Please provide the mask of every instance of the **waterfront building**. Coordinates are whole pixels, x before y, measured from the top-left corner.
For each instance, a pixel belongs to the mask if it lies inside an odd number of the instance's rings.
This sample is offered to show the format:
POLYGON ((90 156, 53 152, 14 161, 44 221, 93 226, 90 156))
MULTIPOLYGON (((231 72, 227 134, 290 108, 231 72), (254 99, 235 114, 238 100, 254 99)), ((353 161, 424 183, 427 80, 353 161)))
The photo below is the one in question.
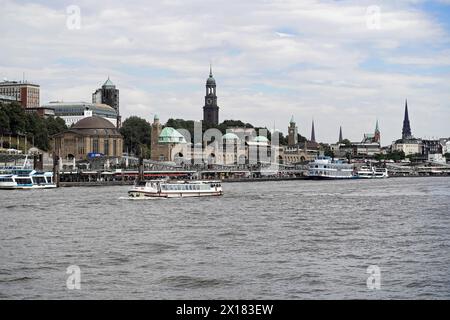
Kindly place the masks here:
POLYGON ((123 151, 123 137, 115 126, 109 121, 101 117, 95 116, 91 116, 82 119, 73 125, 70 129, 52 136, 52 141, 51 146, 56 155, 64 160, 87 160, 97 158, 109 159, 122 157, 123 151))
POLYGON ((412 155, 421 154, 422 148, 422 146, 420 140, 416 139, 411 139, 403 141, 401 138, 400 140, 398 140, 392 144, 392 151, 403 151, 405 155, 405 156, 412 155))
POLYGON ((380 145, 381 133, 380 133, 378 120, 377 119, 374 133, 365 133, 362 141, 360 142, 363 143, 375 143, 379 145, 380 145))
POLYGON ((295 164, 307 162, 312 161, 319 155, 319 148, 317 143, 309 141, 306 141, 293 146, 283 146, 279 155, 279 164, 295 164))
POLYGON ((319 144, 315 142, 314 122, 312 122, 311 141, 299 142, 298 137, 298 129, 294 120, 294 117, 292 116, 289 124, 288 131, 288 146, 281 146, 278 158, 278 162, 282 164, 292 164, 301 163, 314 160, 318 156, 319 152, 319 144))
POLYGON ((354 157, 363 157, 365 158, 374 156, 381 153, 381 146, 380 142, 381 136, 381 132, 380 132, 378 120, 376 122, 374 133, 365 133, 361 142, 357 143, 352 143, 353 150, 352 155, 354 157))
POLYGON ((422 151, 422 155, 426 157, 431 154, 443 154, 443 147, 439 139, 433 140, 425 139, 421 139, 422 151))
POLYGON ((170 127, 166 127, 163 129, 161 124, 157 115, 155 115, 154 120, 152 124, 151 149, 151 159, 157 161, 173 161, 178 162, 186 156, 181 149, 183 149, 187 144, 187 142, 182 134, 175 129, 170 127))
POLYGON ((21 104, 23 108, 36 108, 40 107, 40 86, 36 84, 29 83, 25 81, 21 82, 15 81, 4 81, 0 83, 0 95, 9 97, 5 99, 12 101, 10 97, 13 97, 13 99, 21 104))
POLYGON ((411 129, 409 118, 408 105, 406 99, 405 104, 404 115, 402 131, 402 138, 393 142, 391 147, 392 151, 404 151, 405 156, 412 155, 422 155, 423 147, 421 139, 414 138, 412 134, 411 129))
POLYGON ((119 129, 121 126, 121 120, 119 104, 119 91, 109 77, 108 78, 102 86, 102 87, 96 90, 92 95, 92 104, 104 104, 109 106, 115 110, 116 114, 116 125, 119 129))
POLYGON ((210 73, 208 78, 206 82, 206 88, 205 103, 203 109, 203 122, 208 123, 214 125, 219 125, 219 108, 217 104, 216 83, 212 73, 212 68, 210 65, 210 73))
POLYGON ((450 138, 442 138, 440 139, 439 139, 442 146, 442 152, 443 154, 450 153, 450 138))
POLYGON ((64 102, 54 101, 56 102, 51 102, 42 106, 43 108, 50 109, 54 109, 54 115, 63 119, 68 127, 69 127, 81 120, 88 117, 97 116, 109 121, 111 123, 116 126, 117 122, 117 114, 115 110, 111 107, 109 105, 97 103, 79 102, 64 102))

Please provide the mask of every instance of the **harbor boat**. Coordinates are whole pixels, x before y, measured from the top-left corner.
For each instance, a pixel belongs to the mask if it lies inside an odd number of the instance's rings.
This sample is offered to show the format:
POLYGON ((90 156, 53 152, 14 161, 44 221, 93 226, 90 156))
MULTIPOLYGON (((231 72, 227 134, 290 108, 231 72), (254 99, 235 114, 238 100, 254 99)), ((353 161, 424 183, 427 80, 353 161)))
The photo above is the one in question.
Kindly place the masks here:
POLYGON ((330 157, 319 157, 313 161, 309 163, 308 168, 308 172, 307 177, 310 179, 351 179, 356 178, 353 164, 348 164, 341 160, 333 159, 330 157))
POLYGON ((380 168, 364 166, 357 171, 357 177, 361 179, 378 179, 387 178, 389 177, 387 168, 380 168))
POLYGON ((4 168, 0 169, 0 189, 40 189, 55 188, 57 187, 53 180, 53 172, 39 172, 32 169, 17 168, 11 167, 13 168, 4 168))
POLYGON ((128 193, 130 198, 169 198, 192 197, 217 196, 223 195, 221 181, 201 181, 197 180, 193 181, 167 180, 151 180, 149 181, 138 181, 128 193))

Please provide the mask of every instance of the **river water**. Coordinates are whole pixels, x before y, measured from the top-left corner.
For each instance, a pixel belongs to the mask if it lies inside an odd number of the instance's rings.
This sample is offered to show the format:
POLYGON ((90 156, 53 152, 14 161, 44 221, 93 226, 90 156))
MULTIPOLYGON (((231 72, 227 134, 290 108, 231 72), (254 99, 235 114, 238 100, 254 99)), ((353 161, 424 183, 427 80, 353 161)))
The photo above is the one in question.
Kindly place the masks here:
POLYGON ((450 299, 450 178, 427 178, 393 178, 384 180, 322 181, 290 181, 224 184, 225 195, 220 198, 203 198, 147 200, 125 200, 128 187, 88 187, 25 191, 0 191, 0 299, 314 299, 450 299), (66 269, 73 264, 81 269, 81 289, 68 290, 66 269), (367 285, 367 267, 374 264, 380 269, 379 289, 369 289, 367 285))

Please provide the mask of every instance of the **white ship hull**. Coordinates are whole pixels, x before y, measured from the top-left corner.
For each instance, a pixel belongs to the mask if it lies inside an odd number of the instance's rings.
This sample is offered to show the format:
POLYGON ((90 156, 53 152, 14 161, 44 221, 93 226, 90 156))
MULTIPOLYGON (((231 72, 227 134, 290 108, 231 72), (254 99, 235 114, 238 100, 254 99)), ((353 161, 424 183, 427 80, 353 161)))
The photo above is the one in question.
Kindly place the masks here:
POLYGON ((5 169, 1 169, 2 174, 0 174, 0 189, 5 190, 17 190, 40 189, 45 189, 56 188, 57 186, 53 181, 53 173, 49 172, 37 172, 31 169, 15 168, 7 168, 5 169))
POLYGON ((319 157, 314 161, 309 163, 309 169, 307 175, 309 179, 334 180, 346 180, 355 178, 353 165, 345 163, 341 161, 336 160, 336 161, 328 157, 319 157))
POLYGON ((387 178, 389 177, 387 169, 378 169, 372 168, 374 169, 370 169, 362 168, 364 169, 358 171, 357 174, 357 178, 360 179, 382 179, 387 178))
POLYGON ((219 196, 223 195, 222 191, 218 192, 189 193, 185 192, 179 193, 159 193, 140 191, 134 190, 130 190, 129 193, 129 197, 134 198, 174 198, 195 197, 217 196, 219 196))
POLYGON ((139 199, 140 198, 173 198, 196 197, 219 196, 223 195, 221 183, 217 181, 178 181, 170 182, 158 180, 146 181, 134 186, 131 190, 128 191, 129 198, 139 199))

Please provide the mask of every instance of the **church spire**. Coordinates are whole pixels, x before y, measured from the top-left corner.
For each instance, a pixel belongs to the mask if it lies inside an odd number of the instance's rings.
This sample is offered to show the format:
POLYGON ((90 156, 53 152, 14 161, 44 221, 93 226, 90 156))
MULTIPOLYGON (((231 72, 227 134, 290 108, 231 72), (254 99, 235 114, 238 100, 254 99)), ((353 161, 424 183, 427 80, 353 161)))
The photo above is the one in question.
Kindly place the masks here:
POLYGON ((339 141, 337 142, 341 143, 343 140, 342 130, 342 126, 340 126, 339 137, 339 141))
POLYGON ((381 135, 379 128, 379 123, 377 118, 376 123, 376 124, 374 136, 374 141, 380 143, 381 135))
POLYGON ((311 136, 311 142, 316 142, 315 137, 315 133, 314 122, 314 118, 312 121, 311 136))
POLYGON ((409 139, 412 137, 410 125, 408 110, 407 100, 406 98, 405 105, 404 118, 403 122, 402 135, 402 139, 409 139))
POLYGON ((209 76, 206 82, 206 87, 205 104, 203 108, 203 122, 208 123, 215 125, 219 125, 219 108, 217 104, 216 86, 216 82, 212 74, 212 66, 210 62, 210 71, 209 76))
POLYGON ((295 122, 293 114, 291 117, 290 123, 295 125, 295 122))

